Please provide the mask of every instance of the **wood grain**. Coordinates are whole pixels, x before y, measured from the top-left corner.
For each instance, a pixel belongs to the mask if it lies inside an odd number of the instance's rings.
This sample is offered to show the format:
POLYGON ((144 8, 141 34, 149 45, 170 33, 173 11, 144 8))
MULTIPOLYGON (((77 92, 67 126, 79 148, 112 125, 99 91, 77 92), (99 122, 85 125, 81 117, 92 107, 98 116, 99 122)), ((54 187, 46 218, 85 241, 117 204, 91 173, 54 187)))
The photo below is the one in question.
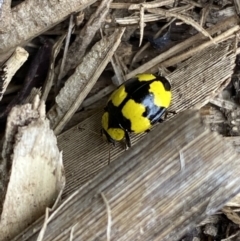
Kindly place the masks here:
MULTIPOLYGON (((90 181, 81 187, 63 203, 49 218, 46 231, 43 240, 69 240, 71 231, 74 226, 73 240, 106 240, 107 218, 106 207, 101 195, 102 192, 110 205, 112 222, 111 231, 111 240, 177 240, 196 224, 223 206, 225 202, 239 191, 240 172, 240 164, 238 158, 231 145, 227 144, 222 137, 215 133, 211 133, 201 122, 197 111, 186 111, 170 121, 158 126, 141 141, 104 169, 90 181)), ((40 225, 32 226, 22 235, 14 240, 36 240, 40 225)))
MULTIPOLYGON (((173 92, 173 98, 171 106, 171 110, 176 111, 177 113, 193 107, 197 105, 199 108, 206 104, 218 91, 219 88, 227 83, 232 73, 235 63, 236 54, 232 52, 230 43, 223 43, 216 46, 213 46, 184 62, 173 72, 166 77, 171 81, 173 92)), ((68 197, 75 190, 86 182, 91 179, 103 168, 108 164, 109 158, 109 149, 111 162, 124 153, 124 149, 120 143, 114 148, 106 144, 100 136, 101 120, 102 112, 99 112, 80 123, 71 129, 59 136, 58 141, 60 149, 63 150, 63 157, 67 182, 63 198, 68 197)), ((131 135, 133 145, 137 144, 140 139, 145 138, 145 135, 131 135)))
POLYGON ((11 49, 23 44, 27 41, 35 37, 51 28, 68 17, 71 13, 80 11, 91 5, 93 3, 97 0, 70 0, 72 1, 64 0, 58 1, 52 0, 50 1, 46 0, 37 2, 33 0, 27 0, 18 5, 12 9, 12 15, 10 21, 10 28, 8 32, 0 35, 0 54, 5 53, 11 49))

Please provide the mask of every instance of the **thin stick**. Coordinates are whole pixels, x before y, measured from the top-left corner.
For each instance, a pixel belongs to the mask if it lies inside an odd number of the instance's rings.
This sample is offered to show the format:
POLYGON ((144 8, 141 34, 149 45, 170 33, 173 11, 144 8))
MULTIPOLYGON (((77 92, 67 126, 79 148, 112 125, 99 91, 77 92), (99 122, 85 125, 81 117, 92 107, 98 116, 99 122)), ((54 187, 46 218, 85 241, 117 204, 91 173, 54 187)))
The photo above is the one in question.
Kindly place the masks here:
POLYGON ((148 9, 148 12, 153 13, 159 14, 164 16, 168 18, 169 17, 173 17, 181 20, 187 24, 193 26, 195 28, 205 36, 210 38, 213 42, 213 38, 211 36, 204 28, 191 18, 178 13, 171 12, 163 9, 157 8, 159 9, 148 9))
MULTIPOLYGON (((106 46, 105 52, 104 54, 102 53, 102 62, 97 66, 92 66, 92 69, 90 69, 88 75, 90 75, 89 81, 82 86, 85 91, 85 95, 89 92, 92 86, 96 81, 111 58, 116 50, 119 44, 120 44, 121 38, 125 30, 125 28, 119 28, 121 29, 117 29, 112 35, 111 38, 108 38, 109 42, 109 46, 106 46), (115 40, 114 44, 113 40, 115 40)), ((83 100, 86 96, 85 97, 81 91, 81 94, 77 95, 76 99, 69 102, 68 104, 69 106, 67 110, 64 110, 64 114, 63 112, 60 117, 59 115, 57 122, 55 119, 54 128, 54 133, 59 134, 65 125, 73 115, 75 112, 79 107, 83 101, 83 100)), ((85 58, 87 59, 92 55, 96 48, 101 48, 102 44, 107 39, 103 39, 102 41, 96 44, 89 53, 85 58)), ((83 64, 82 65, 80 64, 75 71, 74 75, 71 76, 71 80, 74 80, 74 78, 77 78, 79 73, 81 73, 83 64)), ((65 83, 65 87, 61 90, 60 94, 64 94, 64 91, 70 91, 65 89, 69 88, 68 87, 65 83)), ((57 98, 60 98, 61 95, 58 95, 57 98)), ((54 106, 52 112, 56 112, 54 110, 54 106)), ((98 59, 100 63, 101 59, 98 59)), ((48 115, 51 115, 51 111, 50 109, 50 114, 48 115)), ((66 98, 67 94, 65 97, 66 98)))
POLYGON ((73 235, 75 227, 79 224, 77 223, 71 228, 70 237, 69 241, 73 241, 73 235))
POLYGON ((141 46, 143 38, 144 32, 144 6, 141 6, 140 9, 140 20, 139 24, 140 30, 140 34, 139 47, 141 46))
POLYGON ((64 50, 63 57, 61 63, 60 69, 57 82, 56 88, 59 89, 61 79, 62 79, 64 67, 65 67, 66 58, 70 42, 70 41, 72 30, 73 29, 75 25, 73 21, 73 15, 72 13, 69 20, 69 24, 66 40, 64 50))
POLYGON ((145 3, 135 4, 131 4, 128 10, 137 10, 141 9, 142 5, 145 8, 149 9, 150 8, 156 8, 168 5, 173 5, 175 0, 162 0, 160 1, 157 0, 153 1, 145 3))
MULTIPOLYGON (((185 53, 179 55, 175 57, 169 59, 165 61, 161 64, 161 66, 166 67, 168 67, 176 64, 190 57, 208 47, 212 45, 213 43, 212 41, 208 41, 192 49, 185 53)), ((238 25, 224 32, 218 36, 214 38, 214 42, 217 43, 219 43, 226 39, 228 37, 232 35, 236 32, 239 31, 240 27, 238 25)))
POLYGON ((107 199, 106 198, 103 192, 101 192, 101 195, 103 199, 106 206, 107 212, 108 221, 107 228, 107 241, 110 241, 111 229, 112 220, 111 219, 111 211, 110 206, 107 199))
MULTIPOLYGON (((141 73, 148 71, 153 68, 160 63, 181 52, 192 46, 194 44, 200 44, 198 43, 202 41, 206 38, 201 34, 200 33, 174 46, 170 49, 152 59, 139 67, 135 69, 126 75, 126 80, 131 78, 135 76, 136 74, 141 73)), ((239 20, 235 17, 231 17, 225 20, 224 20, 217 24, 213 27, 209 28, 207 31, 212 35, 220 31, 222 31, 230 27, 231 26, 237 25, 239 20)), ((157 67, 156 70, 157 72, 157 67)))
MULTIPOLYGON (((132 60, 132 62, 130 68, 132 67, 133 63, 135 63, 137 59, 143 51, 147 49, 150 45, 149 41, 148 43, 147 43, 137 52, 132 60)), ((164 25, 154 36, 154 39, 160 36, 164 29, 165 29, 175 21, 175 18, 173 19, 169 22, 164 25)))
POLYGON ((47 77, 45 83, 44 82, 43 93, 41 99, 42 101, 46 101, 47 98, 53 84, 54 77, 55 73, 54 71, 55 63, 57 56, 59 53, 63 42, 66 37, 66 33, 60 37, 54 45, 52 49, 51 58, 51 63, 49 68, 47 77))
POLYGON ((49 213, 50 209, 48 208, 46 208, 45 217, 43 225, 37 239, 37 241, 42 241, 47 227, 49 217, 49 213))

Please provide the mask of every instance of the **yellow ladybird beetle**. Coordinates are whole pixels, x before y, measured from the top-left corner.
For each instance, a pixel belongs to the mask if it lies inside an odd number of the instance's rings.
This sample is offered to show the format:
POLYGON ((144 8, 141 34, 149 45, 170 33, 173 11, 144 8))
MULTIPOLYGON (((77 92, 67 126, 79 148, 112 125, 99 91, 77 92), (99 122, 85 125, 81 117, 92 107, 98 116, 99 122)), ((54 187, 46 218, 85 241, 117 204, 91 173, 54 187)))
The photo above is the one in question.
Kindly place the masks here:
POLYGON ((127 147, 131 147, 131 143, 129 135, 130 132, 136 133, 141 133, 149 131, 154 124, 163 120, 161 118, 169 106, 172 98, 171 90, 171 86, 168 80, 161 76, 145 73, 143 74, 139 74, 134 78, 128 80, 118 87, 111 95, 104 110, 104 113, 102 117, 102 134, 110 143, 115 144, 115 141, 125 140, 127 147))

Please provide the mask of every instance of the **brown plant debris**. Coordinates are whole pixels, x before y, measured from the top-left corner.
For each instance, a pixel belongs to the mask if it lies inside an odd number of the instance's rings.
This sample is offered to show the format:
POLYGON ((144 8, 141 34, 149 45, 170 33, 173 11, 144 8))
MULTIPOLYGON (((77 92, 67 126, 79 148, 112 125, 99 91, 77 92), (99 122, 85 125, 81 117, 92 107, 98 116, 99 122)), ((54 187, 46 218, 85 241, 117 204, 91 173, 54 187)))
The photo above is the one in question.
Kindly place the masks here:
POLYGON ((140 240, 209 241, 237 241, 240 236, 239 220, 240 204, 238 191, 240 140, 240 38, 239 1, 235 0, 98 0, 50 0, 34 1, 0 0, 0 130, 2 159, 0 163, 0 208, 3 216, 0 231, 16 237, 12 240, 96 240, 140 240), (171 82, 172 92, 171 114, 167 115, 164 123, 155 125, 149 134, 131 135, 133 147, 125 153, 121 142, 114 147, 102 140, 100 133, 102 112, 111 92, 118 86, 137 74, 146 72, 165 76, 171 82), (29 198, 28 188, 24 188, 22 182, 35 183, 30 191, 35 194, 48 193, 52 202, 39 201, 40 212, 31 208, 35 198, 29 198), (50 176, 53 183, 64 174, 57 174, 56 170, 62 171, 60 148, 63 153, 63 160, 67 183, 64 190, 57 188, 62 187, 63 179, 59 179, 61 184, 44 186, 50 176), (52 169, 49 159, 59 161, 59 168, 52 169), (188 109, 200 110, 201 124, 198 115, 188 109), (23 58, 15 59, 20 48, 23 58), (37 159, 42 163, 36 172, 37 159), (23 221, 15 221, 21 218, 28 220, 28 225, 23 221), (9 220, 13 229, 7 229, 9 220), (57 148, 55 135, 59 135, 57 148), (46 172, 43 162, 49 167, 46 172), (25 153, 28 146, 30 155, 25 153), (19 208, 14 207, 20 201, 19 208), (53 200, 57 199, 53 208, 53 200), (31 213, 26 212, 26 206, 31 213), (31 223, 39 217, 36 223, 31 223))
POLYGON ((77 36, 75 40, 72 44, 67 54, 67 60, 61 77, 63 77, 67 74, 69 70, 76 68, 76 66, 80 64, 88 47, 92 40, 104 21, 107 14, 109 10, 110 2, 111 4, 112 0, 103 0, 105 1, 101 1, 101 3, 95 13, 93 13, 88 21, 84 27, 81 31, 77 36))
POLYGON ((12 16, 10 20, 10 28, 8 32, 4 34, 0 34, 0 54, 5 53, 15 47, 24 43, 32 38, 49 29, 67 17, 70 13, 75 12, 82 10, 90 5, 97 0, 71 0, 51 1, 45 0, 38 2, 31 0, 27 0, 29 1, 24 1, 12 9, 12 16))
POLYGON ((56 103, 48 113, 48 118, 50 119, 51 125, 54 130, 54 132, 58 134, 79 107, 84 99, 87 95, 112 57, 119 44, 121 40, 121 37, 124 31, 124 28, 120 28, 115 31, 110 37, 105 37, 97 43, 95 45, 92 49, 84 58, 81 64, 76 68, 75 72, 66 82, 64 88, 62 88, 60 92, 56 98, 56 103), (78 80, 81 79, 81 81, 78 80))

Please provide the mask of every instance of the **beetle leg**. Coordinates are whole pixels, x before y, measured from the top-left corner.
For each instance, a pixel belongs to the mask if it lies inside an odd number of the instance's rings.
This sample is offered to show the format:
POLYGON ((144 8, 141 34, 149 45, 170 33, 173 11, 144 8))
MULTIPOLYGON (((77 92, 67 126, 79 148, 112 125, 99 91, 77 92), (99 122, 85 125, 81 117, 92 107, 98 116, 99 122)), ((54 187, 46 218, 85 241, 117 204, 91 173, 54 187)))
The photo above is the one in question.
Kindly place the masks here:
POLYGON ((145 131, 145 133, 149 133, 150 131, 150 129, 149 129, 145 131))
POLYGON ((166 114, 171 114, 176 115, 178 113, 175 111, 167 111, 169 110, 165 111, 168 113, 166 114))
POLYGON ((164 119, 166 120, 169 114, 176 115, 177 114, 176 111, 170 111, 166 110, 164 119))
POLYGON ((103 129, 101 129, 101 135, 104 136, 105 136, 106 140, 107 138, 108 143, 112 143, 115 148, 115 142, 116 144, 115 140, 112 139, 107 132, 103 129))
POLYGON ((164 115, 163 119, 162 117, 157 121, 160 123, 164 122, 167 118, 169 114, 173 114, 173 115, 177 114, 176 111, 170 111, 166 110, 164 114, 164 115))
POLYGON ((127 149, 129 147, 130 149, 131 145, 131 142, 129 134, 127 130, 124 130, 125 134, 126 144, 127 149))
POLYGON ((111 140, 112 145, 115 147, 116 146, 116 142, 113 140, 111 140))

